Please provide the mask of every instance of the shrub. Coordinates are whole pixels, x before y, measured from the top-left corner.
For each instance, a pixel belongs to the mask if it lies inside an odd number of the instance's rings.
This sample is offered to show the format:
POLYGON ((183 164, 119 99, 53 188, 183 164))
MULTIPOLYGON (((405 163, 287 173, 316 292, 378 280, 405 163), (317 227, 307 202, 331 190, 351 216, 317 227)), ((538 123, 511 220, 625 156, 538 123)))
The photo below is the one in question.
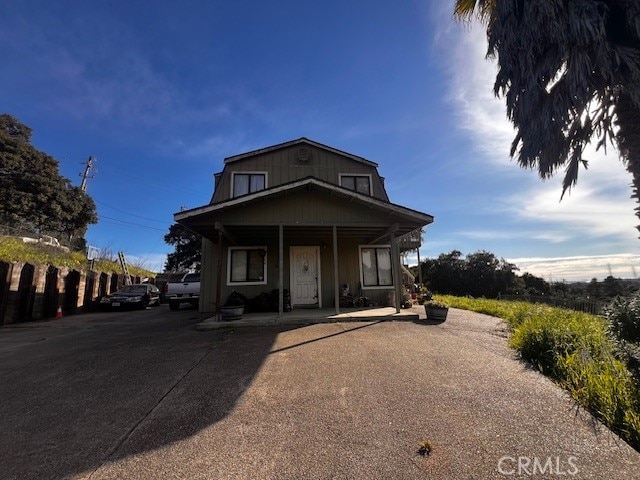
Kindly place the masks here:
POLYGON ((610 324, 611 332, 619 339, 629 342, 636 343, 640 343, 640 293, 636 293, 629 297, 617 297, 609 306, 605 308, 605 315, 610 324))
POLYGON ((605 314, 609 324, 609 329, 616 342, 618 356, 623 359, 634 376, 637 384, 640 385, 640 293, 636 293, 629 297, 617 297, 609 306, 605 308, 605 314))
POLYGON ((449 306, 446 302, 438 300, 430 300, 424 303, 425 307, 430 308, 438 308, 447 309, 450 307, 449 306))
POLYGON ((609 341, 604 324, 599 318, 583 313, 548 307, 532 308, 530 315, 523 315, 524 319, 516 327, 510 339, 511 346, 517 350, 523 358, 537 367, 540 371, 557 379, 562 379, 565 375, 563 359, 573 354, 578 353, 589 358, 597 359, 613 354, 613 345, 609 341))

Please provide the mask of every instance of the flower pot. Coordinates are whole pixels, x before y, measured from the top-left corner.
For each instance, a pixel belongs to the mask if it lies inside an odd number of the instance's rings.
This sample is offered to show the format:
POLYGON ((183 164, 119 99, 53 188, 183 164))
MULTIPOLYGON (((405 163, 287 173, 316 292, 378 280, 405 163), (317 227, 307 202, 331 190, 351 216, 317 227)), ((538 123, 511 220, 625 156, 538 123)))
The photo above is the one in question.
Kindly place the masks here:
POLYGON ((241 319, 244 311, 244 306, 224 306, 220 307, 221 319, 223 321, 228 321, 237 320, 241 319))
POLYGON ((433 321, 438 321, 440 322, 445 321, 448 313, 448 308, 428 306, 425 306, 426 315, 428 320, 433 321))

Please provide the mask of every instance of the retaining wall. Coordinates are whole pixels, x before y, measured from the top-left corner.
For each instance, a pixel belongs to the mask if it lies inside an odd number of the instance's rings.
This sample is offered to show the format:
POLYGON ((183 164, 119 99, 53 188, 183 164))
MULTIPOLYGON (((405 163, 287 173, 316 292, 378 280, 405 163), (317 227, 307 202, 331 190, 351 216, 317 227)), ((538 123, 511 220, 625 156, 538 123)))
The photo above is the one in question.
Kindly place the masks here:
MULTIPOLYGON (((27 263, 0 262, 0 326, 4 325, 55 318, 59 306, 64 315, 90 311, 97 308, 100 297, 115 290, 124 283, 124 275, 112 272, 82 271, 45 265, 34 265, 27 263)), ((131 276, 132 283, 140 283, 142 278, 131 276)))

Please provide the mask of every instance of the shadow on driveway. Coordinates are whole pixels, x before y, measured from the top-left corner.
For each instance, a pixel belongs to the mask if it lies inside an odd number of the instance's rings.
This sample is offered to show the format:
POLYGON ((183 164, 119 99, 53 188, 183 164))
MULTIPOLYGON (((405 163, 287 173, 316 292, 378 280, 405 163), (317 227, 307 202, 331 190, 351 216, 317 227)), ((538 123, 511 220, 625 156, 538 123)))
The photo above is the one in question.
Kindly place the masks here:
POLYGON ((358 324, 339 332, 271 350, 279 333, 299 327, 268 327, 230 331, 196 332, 193 325, 199 320, 189 312, 154 315, 157 311, 87 316, 87 320, 73 327, 50 324, 24 331, 0 331, 3 340, 0 352, 0 416, 3 426, 0 432, 1 478, 63 478, 90 474, 105 464, 147 451, 158 449, 190 437, 222 420, 234 408, 270 353, 280 352, 369 326, 358 324), (18 347, 9 346, 13 339, 18 347))
POLYGON ((2 425, 0 432, 0 478, 62 478, 96 469, 105 461, 156 448, 188 437, 223 418, 234 406, 264 361, 281 329, 256 330, 244 333, 241 337, 231 332, 195 332, 194 325, 197 321, 190 312, 173 312, 171 317, 149 310, 115 315, 92 316, 80 327, 46 325, 29 329, 0 330, 3 349, 0 353, 0 417, 2 425), (168 397, 174 399, 171 409, 163 409, 163 415, 152 422, 145 422, 168 397), (128 441, 134 431, 136 442, 128 441))

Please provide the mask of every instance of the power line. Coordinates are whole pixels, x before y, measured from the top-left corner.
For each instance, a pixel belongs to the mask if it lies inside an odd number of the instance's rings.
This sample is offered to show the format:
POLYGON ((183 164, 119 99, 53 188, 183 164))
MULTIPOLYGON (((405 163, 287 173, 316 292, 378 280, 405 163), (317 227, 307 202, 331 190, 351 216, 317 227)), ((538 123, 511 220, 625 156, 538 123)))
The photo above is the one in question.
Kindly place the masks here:
POLYGON ((165 220, 159 220, 130 213, 126 211, 113 206, 109 205, 104 202, 98 200, 94 200, 98 203, 125 214, 142 219, 160 223, 165 223, 163 224, 170 223, 165 220))
POLYGON ((102 215, 101 216, 100 214, 99 219, 106 219, 117 222, 121 224, 122 224, 139 227, 158 231, 167 232, 167 229, 162 229, 132 222, 130 222, 110 217, 102 215))

